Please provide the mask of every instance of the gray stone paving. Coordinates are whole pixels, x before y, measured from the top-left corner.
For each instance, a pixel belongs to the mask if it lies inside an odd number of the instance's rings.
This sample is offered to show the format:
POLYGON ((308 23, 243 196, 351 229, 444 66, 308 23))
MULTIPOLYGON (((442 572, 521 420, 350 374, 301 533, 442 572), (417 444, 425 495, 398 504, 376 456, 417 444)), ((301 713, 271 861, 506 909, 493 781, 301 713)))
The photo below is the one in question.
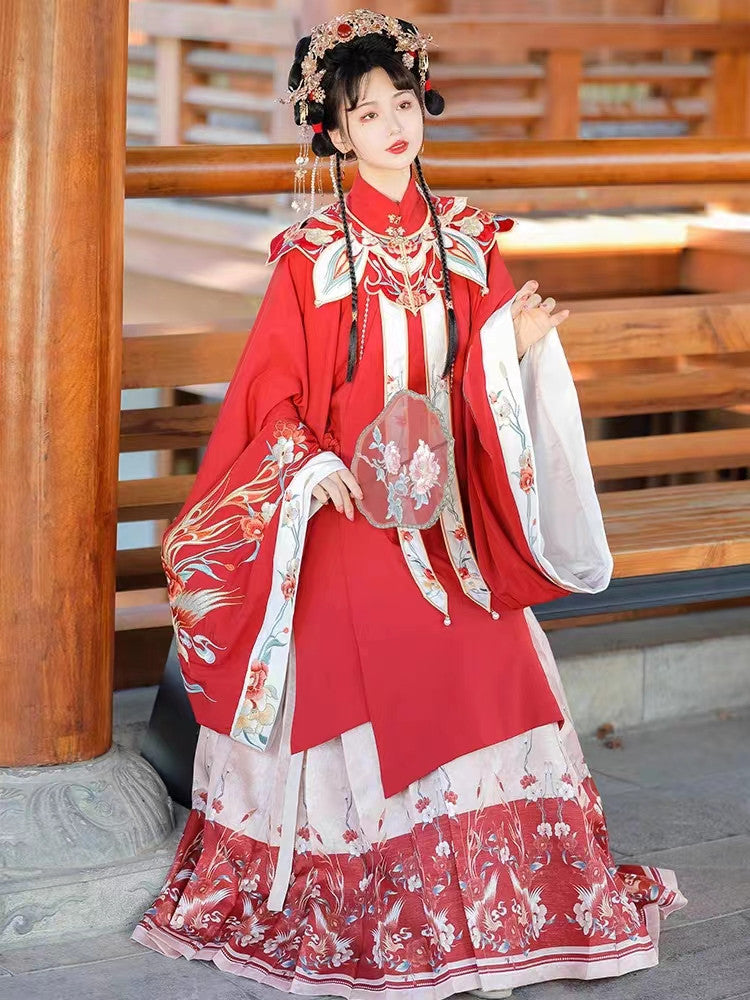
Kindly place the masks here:
MULTIPOLYGON (((599 1000, 750 1000, 750 710, 742 709, 621 731, 622 748, 610 750, 592 738, 584 741, 585 755, 602 795, 615 859, 621 862, 629 859, 674 869, 689 905, 662 923, 659 966, 651 969, 595 981, 556 980, 515 990, 519 1000, 556 1000, 574 995, 599 1000)), ((223 973, 204 963, 170 960, 131 942, 125 932, 7 951, 0 956, 0 1000, 242 1000, 275 1000, 282 993, 223 973)))

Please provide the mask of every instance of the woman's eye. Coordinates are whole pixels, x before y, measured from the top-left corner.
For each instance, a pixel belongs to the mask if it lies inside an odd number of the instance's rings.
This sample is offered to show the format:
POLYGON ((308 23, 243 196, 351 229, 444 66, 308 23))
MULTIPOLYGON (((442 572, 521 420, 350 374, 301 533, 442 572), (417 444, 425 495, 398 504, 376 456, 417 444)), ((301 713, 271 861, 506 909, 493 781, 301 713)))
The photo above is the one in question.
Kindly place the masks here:
POLYGON ((407 109, 412 107, 412 102, 408 100, 401 103, 400 106, 401 109, 407 109))
POLYGON ((373 112, 369 112, 371 113, 366 113, 362 118, 361 120, 364 121, 375 117, 375 113, 373 112))

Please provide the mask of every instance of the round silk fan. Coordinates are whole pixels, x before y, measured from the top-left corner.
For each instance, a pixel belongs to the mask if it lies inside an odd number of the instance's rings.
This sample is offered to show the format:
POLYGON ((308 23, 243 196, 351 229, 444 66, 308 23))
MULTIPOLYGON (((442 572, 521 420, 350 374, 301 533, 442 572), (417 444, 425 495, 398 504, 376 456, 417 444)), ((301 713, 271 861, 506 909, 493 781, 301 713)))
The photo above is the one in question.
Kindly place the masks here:
POLYGON ((438 520, 441 511, 448 501, 448 488, 455 476, 454 441, 441 414, 425 396, 409 390, 401 390, 395 394, 375 420, 364 429, 357 442, 351 470, 363 490, 363 500, 355 500, 357 507, 370 523, 379 528, 428 528, 438 520))

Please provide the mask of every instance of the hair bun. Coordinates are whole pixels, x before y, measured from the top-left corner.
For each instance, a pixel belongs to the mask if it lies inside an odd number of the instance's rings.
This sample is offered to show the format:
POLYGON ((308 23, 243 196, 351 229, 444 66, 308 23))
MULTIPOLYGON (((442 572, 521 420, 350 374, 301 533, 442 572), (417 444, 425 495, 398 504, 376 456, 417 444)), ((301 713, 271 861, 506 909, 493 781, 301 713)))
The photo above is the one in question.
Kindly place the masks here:
POLYGON ((289 91, 293 91, 298 88, 302 80, 302 61, 308 54, 311 41, 311 36, 305 36, 296 44, 294 61, 288 75, 288 87, 289 91))
POLYGON ((445 105, 444 99, 440 93, 434 89, 430 89, 425 92, 424 99, 425 107, 430 114, 434 116, 439 116, 444 111, 445 105))
POLYGON ((295 56, 294 54, 295 61, 300 62, 305 58, 309 51, 311 40, 311 35, 303 36, 298 42, 295 48, 295 56))
POLYGON ((302 68, 300 62, 294 62, 288 74, 288 91, 295 91, 299 86, 302 79, 302 68))
POLYGON ((311 149, 314 155, 320 157, 325 157, 335 155, 336 149, 327 133, 323 132, 321 133, 315 133, 312 138, 311 145, 311 149))

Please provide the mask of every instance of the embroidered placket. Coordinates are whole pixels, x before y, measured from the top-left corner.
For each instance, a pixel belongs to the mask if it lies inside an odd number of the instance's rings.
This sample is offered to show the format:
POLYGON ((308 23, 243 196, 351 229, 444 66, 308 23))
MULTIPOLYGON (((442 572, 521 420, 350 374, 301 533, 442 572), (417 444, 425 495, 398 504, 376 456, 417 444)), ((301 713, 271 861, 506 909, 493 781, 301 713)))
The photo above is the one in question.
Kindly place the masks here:
POLYGON ((416 315, 419 305, 412 287, 409 271, 410 262, 406 247, 412 242, 405 238, 405 230, 400 224, 402 219, 397 215, 388 215, 392 224, 386 230, 387 235, 391 238, 393 244, 399 254, 403 268, 404 286, 407 308, 416 315))
MULTIPOLYGON (((491 610, 491 592, 483 579, 465 527, 465 522, 459 490, 455 482, 446 485, 449 501, 439 516, 447 551, 464 594, 487 611, 496 619, 500 616, 491 610)), ((448 341, 446 315, 442 296, 435 296, 419 310, 422 325, 427 386, 427 394, 433 404, 442 414, 448 429, 452 431, 451 401, 447 383, 442 374, 445 364, 448 341)))
MULTIPOLYGON (((389 300, 383 293, 378 293, 382 326, 384 361, 384 400, 386 405, 397 391, 408 388, 408 326, 404 308, 389 300)), ((450 625, 447 593, 438 580, 429 560, 421 533, 418 529, 397 529, 402 552, 407 565, 423 597, 444 615, 445 624, 450 625)))

